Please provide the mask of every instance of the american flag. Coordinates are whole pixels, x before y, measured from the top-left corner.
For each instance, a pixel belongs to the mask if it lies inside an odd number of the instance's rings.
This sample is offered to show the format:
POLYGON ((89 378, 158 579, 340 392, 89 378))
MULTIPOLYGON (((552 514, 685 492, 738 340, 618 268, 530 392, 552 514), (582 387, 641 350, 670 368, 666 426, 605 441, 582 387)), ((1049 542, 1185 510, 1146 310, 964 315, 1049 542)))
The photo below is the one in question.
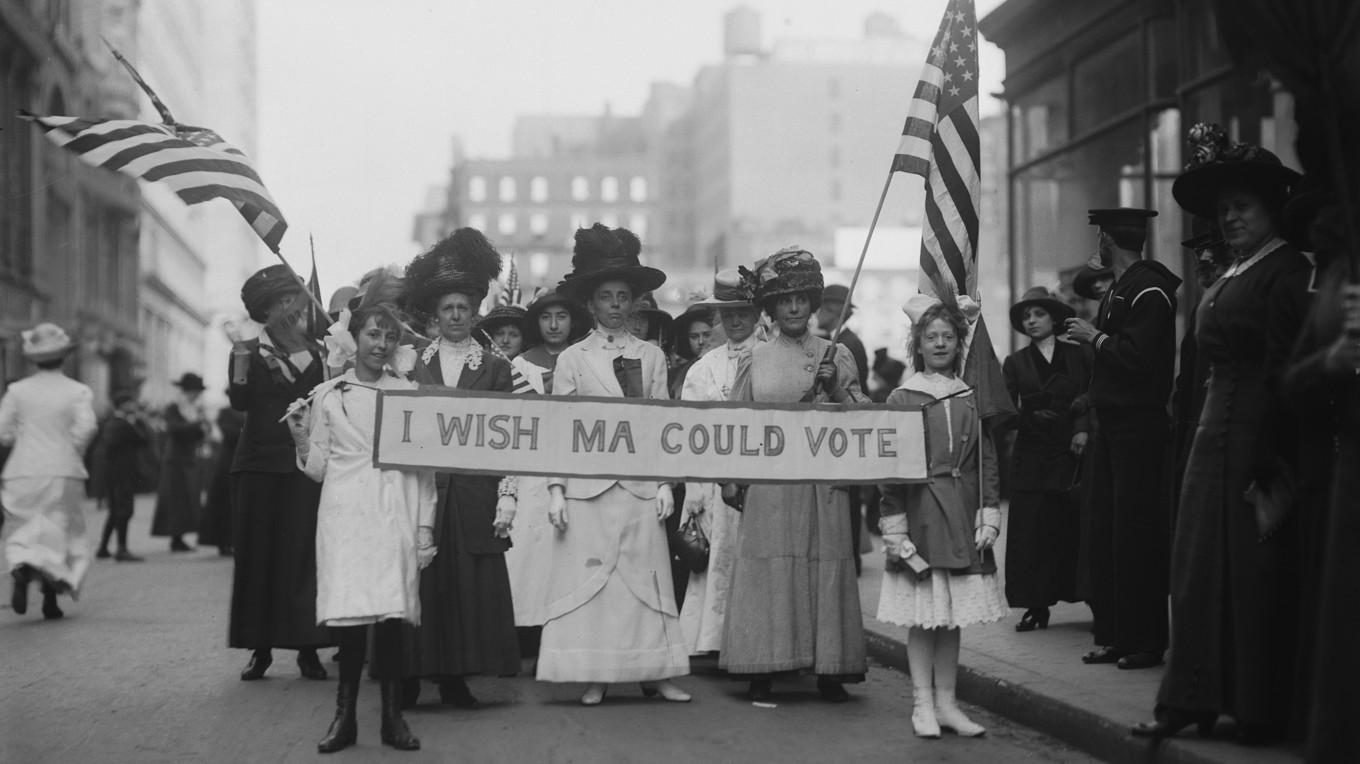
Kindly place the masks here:
POLYGON ((209 129, 178 124, 158 124, 132 120, 87 119, 65 116, 38 116, 22 111, 22 116, 35 122, 53 143, 73 152, 85 162, 150 182, 158 182, 168 186, 187 204, 195 204, 217 198, 230 201, 271 250, 276 252, 288 224, 246 155, 209 129))
POLYGON ((498 305, 518 305, 520 294, 519 280, 515 258, 511 254, 507 278, 500 291, 497 302, 498 305))
MULTIPOLYGON (((944 299, 967 294, 975 303, 979 300, 977 263, 978 211, 980 196, 979 80, 977 25, 973 0, 949 0, 940 27, 921 72, 891 169, 925 177, 925 218, 920 255, 921 292, 944 299)), ((1003 377, 983 319, 979 315, 963 351, 965 355, 964 380, 979 391, 980 413, 984 418, 1015 413, 1005 389, 1003 377)))

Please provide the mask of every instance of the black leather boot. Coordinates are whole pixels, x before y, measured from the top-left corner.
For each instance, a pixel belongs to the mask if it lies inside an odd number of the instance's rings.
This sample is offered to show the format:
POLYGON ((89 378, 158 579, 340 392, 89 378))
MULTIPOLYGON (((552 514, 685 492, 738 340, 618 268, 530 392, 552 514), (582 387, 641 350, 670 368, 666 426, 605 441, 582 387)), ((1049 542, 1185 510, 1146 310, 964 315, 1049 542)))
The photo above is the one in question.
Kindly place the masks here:
POLYGON ((57 603, 57 594, 56 590, 48 586, 42 587, 43 598, 42 612, 45 620, 54 620, 62 618, 64 613, 57 603))
POLYGON ((356 705, 359 683, 341 680, 338 684, 336 714, 325 736, 317 745, 318 753, 330 753, 338 751, 355 744, 357 737, 356 705))
POLYGON ((401 705, 402 695, 402 681, 385 679, 380 681, 381 693, 381 743, 399 750, 419 750, 421 741, 412 734, 403 717, 401 705))

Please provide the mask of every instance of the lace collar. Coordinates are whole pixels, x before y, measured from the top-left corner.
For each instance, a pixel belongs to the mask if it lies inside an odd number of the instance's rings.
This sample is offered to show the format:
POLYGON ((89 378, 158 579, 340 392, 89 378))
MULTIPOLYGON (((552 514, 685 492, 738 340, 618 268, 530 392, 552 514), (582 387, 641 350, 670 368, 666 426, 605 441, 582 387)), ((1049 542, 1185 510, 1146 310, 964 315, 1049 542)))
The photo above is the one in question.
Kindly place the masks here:
POLYGON ((447 342, 442 336, 437 338, 427 346, 421 356, 422 362, 428 366, 437 353, 448 356, 452 360, 460 360, 465 367, 475 371, 480 367, 482 359, 482 348, 471 336, 460 342, 447 342))

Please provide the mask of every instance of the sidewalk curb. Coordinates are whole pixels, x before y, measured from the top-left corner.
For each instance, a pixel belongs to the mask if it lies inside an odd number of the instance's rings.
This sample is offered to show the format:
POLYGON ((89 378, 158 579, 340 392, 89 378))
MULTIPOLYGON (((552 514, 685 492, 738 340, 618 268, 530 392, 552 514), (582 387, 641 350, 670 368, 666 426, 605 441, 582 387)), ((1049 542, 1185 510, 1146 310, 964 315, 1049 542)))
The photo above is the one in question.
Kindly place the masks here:
MULTIPOLYGON (((1145 764, 1152 761, 1176 764, 1220 764, 1242 754, 1243 750, 1226 746, 1221 750, 1222 756, 1204 756, 1173 739, 1157 744, 1131 736, 1127 725, 1122 725, 1068 702, 995 677, 968 665, 969 651, 965 647, 960 663, 957 692, 960 699, 1056 738, 1104 761, 1134 764, 1145 764)), ((865 634, 869 656, 882 663, 909 675, 905 642, 875 629, 873 623, 866 623, 865 634)))

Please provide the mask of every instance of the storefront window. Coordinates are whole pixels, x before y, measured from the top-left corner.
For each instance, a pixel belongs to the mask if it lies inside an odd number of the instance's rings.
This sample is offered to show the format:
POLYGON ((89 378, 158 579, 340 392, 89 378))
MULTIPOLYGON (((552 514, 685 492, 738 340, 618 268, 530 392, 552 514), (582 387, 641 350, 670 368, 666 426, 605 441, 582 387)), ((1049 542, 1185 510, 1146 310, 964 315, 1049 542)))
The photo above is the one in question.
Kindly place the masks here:
POLYGON ((1185 36, 1186 44, 1183 49, 1183 82, 1191 82, 1231 65, 1231 59, 1221 36, 1217 21, 1215 3, 1181 3, 1178 20, 1185 36))
POLYGON ((1062 145, 1068 140, 1066 77, 1057 77, 1043 84, 1017 98, 1012 110, 1012 117, 1015 139, 1014 156, 1017 163, 1024 162, 1062 145))
POLYGON ((1088 223, 1087 211, 1092 208, 1127 206, 1143 206, 1144 144, 1141 118, 1120 126, 1070 151, 1027 169, 1017 175, 1014 182, 1016 249, 1015 254, 1016 279, 1020 289, 1035 284, 1051 286, 1070 283, 1071 271, 1084 263, 1094 251, 1096 232, 1088 223))
POLYGON ((1073 77, 1075 132, 1080 135, 1145 102, 1144 70, 1139 33, 1135 31, 1098 50, 1076 64, 1073 77))

